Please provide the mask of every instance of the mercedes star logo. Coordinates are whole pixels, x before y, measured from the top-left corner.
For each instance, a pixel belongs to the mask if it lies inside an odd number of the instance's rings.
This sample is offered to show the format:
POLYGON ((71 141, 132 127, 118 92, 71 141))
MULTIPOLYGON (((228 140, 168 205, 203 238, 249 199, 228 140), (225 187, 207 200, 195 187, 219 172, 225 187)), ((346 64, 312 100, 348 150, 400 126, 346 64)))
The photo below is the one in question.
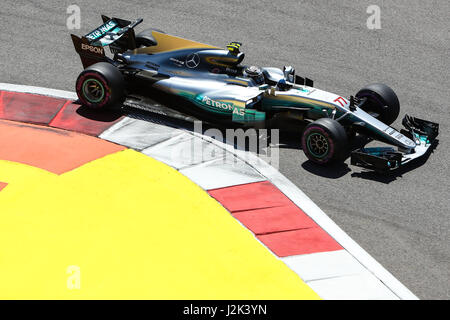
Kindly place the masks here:
POLYGON ((189 68, 195 68, 199 65, 200 61, 200 58, 197 53, 192 53, 186 57, 186 66, 189 68))

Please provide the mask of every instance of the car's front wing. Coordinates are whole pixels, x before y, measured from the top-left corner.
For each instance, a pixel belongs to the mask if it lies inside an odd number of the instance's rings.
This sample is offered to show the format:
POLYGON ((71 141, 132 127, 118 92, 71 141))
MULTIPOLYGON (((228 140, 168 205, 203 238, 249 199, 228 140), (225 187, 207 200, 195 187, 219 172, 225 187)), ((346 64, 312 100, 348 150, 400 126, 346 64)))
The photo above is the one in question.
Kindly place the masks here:
POLYGON ((351 164, 376 171, 387 171, 399 168, 403 165, 416 159, 420 158, 426 154, 434 143, 438 135, 439 127, 437 123, 432 122, 405 115, 402 124, 406 127, 400 131, 406 136, 415 142, 416 146, 410 149, 406 149, 389 147, 361 148, 352 152, 351 155, 351 164))

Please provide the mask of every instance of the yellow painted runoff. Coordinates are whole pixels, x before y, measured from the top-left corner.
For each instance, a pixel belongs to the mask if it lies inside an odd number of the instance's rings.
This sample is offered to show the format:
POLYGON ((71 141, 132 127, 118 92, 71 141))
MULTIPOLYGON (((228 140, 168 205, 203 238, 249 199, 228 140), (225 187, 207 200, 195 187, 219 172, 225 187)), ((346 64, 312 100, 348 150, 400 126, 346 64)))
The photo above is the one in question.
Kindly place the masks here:
POLYGON ((0 160, 0 180, 9 184, 0 193, 0 299, 315 299, 319 298, 299 277, 266 249, 219 204, 190 180, 168 166, 133 150, 124 150, 98 159, 69 172, 59 175, 22 164, 0 160))

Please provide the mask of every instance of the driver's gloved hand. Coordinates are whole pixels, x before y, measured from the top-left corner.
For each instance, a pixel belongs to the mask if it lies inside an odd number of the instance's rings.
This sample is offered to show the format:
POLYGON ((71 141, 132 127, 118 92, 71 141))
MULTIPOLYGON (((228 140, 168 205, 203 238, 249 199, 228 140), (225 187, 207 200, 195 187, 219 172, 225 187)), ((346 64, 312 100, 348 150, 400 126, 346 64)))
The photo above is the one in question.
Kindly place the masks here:
POLYGON ((289 89, 289 85, 287 83, 285 79, 280 79, 277 84, 277 89, 280 91, 285 91, 289 89))

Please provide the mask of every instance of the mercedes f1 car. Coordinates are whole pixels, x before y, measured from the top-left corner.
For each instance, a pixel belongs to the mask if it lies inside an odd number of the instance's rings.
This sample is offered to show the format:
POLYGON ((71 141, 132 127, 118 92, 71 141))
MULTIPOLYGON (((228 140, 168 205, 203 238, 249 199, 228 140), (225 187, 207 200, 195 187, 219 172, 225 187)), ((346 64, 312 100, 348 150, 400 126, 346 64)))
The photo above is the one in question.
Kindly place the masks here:
POLYGON ((399 131, 390 126, 397 119, 400 109, 398 98, 390 87, 378 83, 365 86, 353 96, 345 97, 316 88, 312 80, 296 75, 293 67, 287 66, 283 68, 243 66, 244 53, 240 51, 241 43, 232 41, 225 49, 170 35, 155 29, 148 29, 136 34, 134 29, 142 20, 130 21, 102 16, 104 24, 82 37, 71 35, 74 46, 81 59, 84 69, 76 79, 76 92, 82 104, 92 108, 107 108, 122 102, 133 89, 133 83, 138 83, 150 92, 159 92, 180 97, 189 105, 190 110, 208 115, 214 120, 226 121, 245 126, 258 126, 280 116, 301 121, 304 126, 301 141, 303 151, 312 162, 324 165, 345 160, 349 154, 349 138, 358 133, 392 145, 388 147, 361 148, 351 152, 351 164, 375 170, 387 170, 394 169, 426 154, 438 134, 438 124, 406 115, 402 122, 405 128, 399 131), (112 59, 105 54, 106 45, 110 48, 112 59))

